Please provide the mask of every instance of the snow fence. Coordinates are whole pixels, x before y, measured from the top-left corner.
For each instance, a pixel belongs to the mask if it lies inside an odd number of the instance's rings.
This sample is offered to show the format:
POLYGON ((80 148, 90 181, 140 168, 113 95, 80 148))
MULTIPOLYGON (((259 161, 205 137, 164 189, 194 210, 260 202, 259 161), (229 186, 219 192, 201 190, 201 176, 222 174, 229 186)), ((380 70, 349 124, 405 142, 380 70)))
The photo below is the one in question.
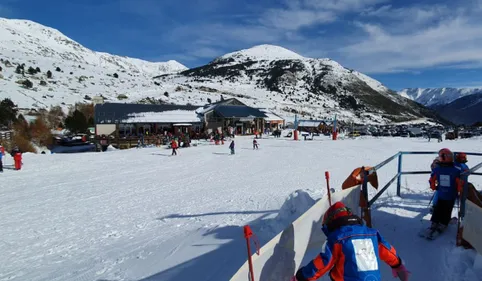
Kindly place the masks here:
POLYGON ((482 208, 470 201, 468 199, 466 202, 466 207, 464 221, 463 238, 471 244, 476 250, 480 254, 482 254, 482 208))
MULTIPOLYGON (((313 258, 319 253, 326 238, 321 229, 321 224, 323 216, 329 207, 328 197, 326 196, 321 199, 280 233, 271 240, 260 249, 260 255, 254 254, 252 258, 254 274, 254 281, 268 281, 289 280, 296 272, 299 267, 308 260, 313 258)), ((343 201, 355 214, 360 215, 360 186, 338 191, 332 194, 332 202, 343 201)), ((244 281, 249 280, 249 266, 247 261, 229 281, 244 281)))

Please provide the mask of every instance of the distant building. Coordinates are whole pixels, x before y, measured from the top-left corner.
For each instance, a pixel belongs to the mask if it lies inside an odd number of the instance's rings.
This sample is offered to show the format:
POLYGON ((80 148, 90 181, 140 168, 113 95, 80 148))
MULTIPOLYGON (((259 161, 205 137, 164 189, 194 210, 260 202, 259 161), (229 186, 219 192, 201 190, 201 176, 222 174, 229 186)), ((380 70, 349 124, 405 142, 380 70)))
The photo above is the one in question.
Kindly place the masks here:
POLYGON ((238 100, 234 98, 203 106, 181 105, 161 105, 141 104, 119 103, 109 103, 95 104, 94 108, 95 114, 95 131, 97 136, 110 135, 118 137, 155 135, 167 132, 174 134, 183 133, 197 133, 226 132, 231 128, 237 135, 252 134, 256 132, 261 132, 264 128, 264 118, 267 118, 266 114, 255 108, 249 107, 238 100))
POLYGON ((269 110, 264 108, 261 108, 260 111, 264 113, 264 114, 268 117, 264 118, 266 127, 272 130, 281 129, 285 126, 285 119, 276 114, 269 110))
POLYGON ((255 108, 246 105, 235 98, 225 100, 205 106, 197 112, 201 114, 204 121, 205 129, 208 133, 215 131, 219 132, 229 130, 231 127, 237 135, 253 134, 256 132, 261 132, 264 128, 264 119, 267 118, 266 114, 255 108))
POLYGON ((118 103, 106 103, 102 104, 96 104, 94 108, 95 114, 95 127, 96 135, 107 135, 132 136, 137 136, 153 134, 164 134, 165 131, 175 134, 182 132, 187 133, 193 130, 199 132, 202 127, 202 121, 196 112, 199 106, 177 105, 161 105, 118 103))
POLYGON ((104 101, 104 97, 100 96, 96 96, 92 98, 92 102, 94 105, 98 104, 102 104, 106 101, 104 101))

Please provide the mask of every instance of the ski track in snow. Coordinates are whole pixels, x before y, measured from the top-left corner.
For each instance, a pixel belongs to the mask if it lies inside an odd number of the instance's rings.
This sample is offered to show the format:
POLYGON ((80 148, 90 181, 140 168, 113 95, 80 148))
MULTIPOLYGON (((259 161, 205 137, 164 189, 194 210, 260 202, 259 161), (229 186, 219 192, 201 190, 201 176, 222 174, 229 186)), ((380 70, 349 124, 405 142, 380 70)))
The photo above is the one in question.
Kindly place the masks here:
MULTIPOLYGON (((294 142, 286 139, 261 139, 259 151, 252 151, 251 138, 239 136, 236 141, 236 156, 229 155, 228 144, 217 146, 202 142, 198 147, 179 150, 179 156, 170 157, 170 150, 163 148, 149 148, 99 153, 39 155, 24 154, 24 169, 18 172, 7 169, 1 176, 0 203, 0 280, 30 280, 34 281, 87 280, 105 281, 122 280, 162 281, 187 280, 227 280, 246 260, 242 226, 250 223, 263 244, 290 223, 285 216, 276 217, 279 209, 289 195, 299 189, 305 190, 314 198, 320 198, 325 192, 324 170, 330 171, 332 188, 339 189, 343 181, 354 168, 364 165, 375 165, 400 150, 436 151, 444 146, 456 151, 482 152, 480 139, 428 143, 425 139, 375 138, 333 141, 323 138, 313 141, 294 142)), ((425 241, 416 234, 427 223, 427 205, 432 194, 428 188, 427 175, 402 177, 402 198, 393 197, 396 193, 396 183, 372 206, 373 224, 389 242, 394 245, 414 275, 413 280, 453 280, 444 268, 462 270, 469 261, 458 267, 446 257, 454 255, 455 227, 451 228, 436 241, 425 241)), ((404 170, 428 170, 434 155, 416 156, 404 156, 404 170)), ((380 188, 396 173, 395 161, 378 171, 380 188)), ((462 260, 475 260, 467 251, 455 253, 462 260)), ((471 181, 477 186, 482 186, 482 178, 472 177, 471 181)), ((471 157, 468 166, 481 162, 482 158, 471 157)), ((391 270, 383 265, 383 276, 389 276, 391 270)), ((3 163, 9 165, 14 161, 7 155, 3 163)), ((376 191, 372 188, 369 194, 374 195, 376 191)))

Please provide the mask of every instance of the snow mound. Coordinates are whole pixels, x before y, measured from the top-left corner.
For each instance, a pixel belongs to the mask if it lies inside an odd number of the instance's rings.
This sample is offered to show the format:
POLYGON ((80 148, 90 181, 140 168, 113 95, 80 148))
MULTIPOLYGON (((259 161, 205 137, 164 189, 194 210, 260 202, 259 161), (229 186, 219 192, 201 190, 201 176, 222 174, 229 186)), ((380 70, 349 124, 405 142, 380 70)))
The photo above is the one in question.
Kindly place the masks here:
POLYGON ((280 209, 277 218, 278 221, 283 222, 287 225, 295 220, 299 217, 315 204, 315 200, 305 191, 301 190, 297 190, 291 194, 290 194, 280 209))
POLYGON ((107 151, 116 151, 119 149, 117 149, 111 145, 109 145, 106 150, 107 151))
POLYGON ((455 248, 449 251, 446 251, 445 260, 445 272, 444 276, 446 281, 452 280, 467 281, 482 281, 482 255, 478 254, 473 250, 466 250, 462 248, 455 248))
POLYGON ((226 54, 222 56, 215 60, 223 60, 231 58, 236 59, 243 59, 241 60, 249 59, 258 61, 261 60, 281 60, 300 59, 304 59, 304 57, 292 51, 282 47, 273 45, 263 44, 265 45, 261 45, 255 46, 251 48, 238 51, 226 54))

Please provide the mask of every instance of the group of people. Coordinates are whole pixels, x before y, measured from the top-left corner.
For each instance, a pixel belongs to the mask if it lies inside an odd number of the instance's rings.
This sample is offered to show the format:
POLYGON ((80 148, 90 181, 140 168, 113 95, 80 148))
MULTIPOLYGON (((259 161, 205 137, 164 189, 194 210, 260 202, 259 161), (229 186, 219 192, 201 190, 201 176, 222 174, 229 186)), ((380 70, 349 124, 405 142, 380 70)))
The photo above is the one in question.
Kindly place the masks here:
MULTIPOLYGON (((232 140, 229 146, 230 151, 233 156, 235 153, 235 144, 234 140, 232 140)), ((258 143, 255 137, 253 140, 253 150, 255 150, 259 149, 258 143)))
MULTIPOLYGON (((325 213, 322 222, 322 229, 327 238, 319 255, 305 266, 299 269, 290 281, 307 281, 316 280, 329 272, 331 280, 336 281, 352 280, 350 281, 381 280, 379 261, 383 261, 391 267, 393 276, 403 281, 408 281, 411 274, 407 269, 395 248, 386 241, 377 230, 365 226, 361 218, 352 213, 352 211, 341 202, 336 202, 325 213)), ((452 212, 455 202, 468 179, 464 172, 468 170, 466 153, 459 153, 455 154, 445 147, 438 152, 438 156, 432 163, 432 171, 429 181, 431 189, 435 191, 433 199, 433 209, 429 231, 444 231, 450 222, 452 212)))
POLYGON ((467 155, 464 153, 459 153, 455 154, 446 148, 439 150, 438 156, 433 162, 431 166, 432 171, 431 176, 429 181, 431 189, 435 191, 432 200, 432 204, 431 211, 432 215, 431 220, 432 223, 429 229, 431 233, 437 232, 441 233, 446 229, 452 217, 452 211, 456 201, 462 191, 464 184, 468 182, 468 176, 463 174, 465 172, 470 169, 467 165, 467 155))

